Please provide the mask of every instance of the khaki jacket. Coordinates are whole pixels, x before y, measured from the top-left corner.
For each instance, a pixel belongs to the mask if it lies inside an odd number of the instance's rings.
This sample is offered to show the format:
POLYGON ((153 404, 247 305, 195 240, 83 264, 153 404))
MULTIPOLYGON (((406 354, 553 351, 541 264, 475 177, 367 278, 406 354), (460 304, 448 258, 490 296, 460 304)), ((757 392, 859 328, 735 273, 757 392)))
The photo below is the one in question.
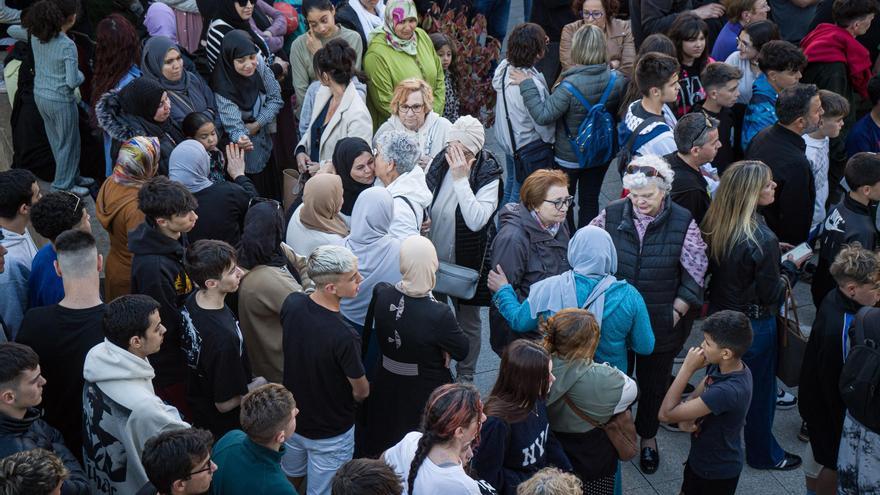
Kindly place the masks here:
MULTIPOLYGON (((633 66, 636 54, 635 44, 629 20, 622 20, 611 17, 610 23, 606 25, 606 50, 609 63, 613 61, 619 61, 618 71, 628 78, 632 79, 633 66)), ((560 60, 562 67, 561 73, 573 65, 571 58, 572 39, 576 31, 586 24, 582 19, 566 25, 563 29, 560 42, 560 60)))

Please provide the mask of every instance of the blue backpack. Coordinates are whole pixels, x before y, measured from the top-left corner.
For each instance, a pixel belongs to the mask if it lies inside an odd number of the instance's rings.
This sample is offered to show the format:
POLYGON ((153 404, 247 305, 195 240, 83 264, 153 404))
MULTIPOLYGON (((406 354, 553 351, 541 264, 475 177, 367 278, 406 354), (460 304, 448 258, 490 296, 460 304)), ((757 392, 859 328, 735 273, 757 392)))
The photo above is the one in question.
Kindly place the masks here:
POLYGON ((617 73, 612 71, 606 87, 599 101, 593 105, 568 81, 563 81, 560 85, 577 98, 587 111, 587 115, 578 128, 577 135, 573 136, 564 118, 563 123, 567 137, 576 156, 580 167, 587 168, 602 166, 608 164, 617 152, 617 146, 613 116, 608 111, 605 106, 607 100, 617 78, 617 73))

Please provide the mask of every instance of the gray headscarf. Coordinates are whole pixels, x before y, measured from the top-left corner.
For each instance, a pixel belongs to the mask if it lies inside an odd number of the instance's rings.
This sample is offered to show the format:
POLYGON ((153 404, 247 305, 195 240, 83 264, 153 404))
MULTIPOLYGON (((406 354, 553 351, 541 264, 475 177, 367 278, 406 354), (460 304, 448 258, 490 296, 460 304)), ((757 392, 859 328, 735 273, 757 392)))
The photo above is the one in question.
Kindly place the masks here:
MULTIPOLYGON (((561 274, 539 281, 531 286, 528 299, 532 318, 545 311, 554 313, 567 308, 579 308, 574 274, 595 278, 601 278, 606 287, 615 281, 614 274, 617 270, 618 259, 615 247, 610 236, 605 230, 595 226, 587 226, 578 230, 568 244, 568 258, 572 269, 561 274)), ((601 319, 602 315, 598 314, 596 318, 601 319)))
POLYGON ((214 184, 209 178, 210 164, 210 157, 202 144, 196 140, 188 139, 177 145, 172 152, 169 159, 169 179, 182 183, 191 193, 196 193, 214 184))
POLYGON ((170 81, 163 76, 162 71, 168 51, 173 49, 182 54, 182 51, 178 45, 169 38, 162 36, 156 36, 150 38, 145 44, 143 49, 141 66, 144 76, 152 79, 158 82, 160 86, 167 90, 182 91, 187 88, 187 82, 188 74, 184 67, 181 78, 177 81, 170 81))

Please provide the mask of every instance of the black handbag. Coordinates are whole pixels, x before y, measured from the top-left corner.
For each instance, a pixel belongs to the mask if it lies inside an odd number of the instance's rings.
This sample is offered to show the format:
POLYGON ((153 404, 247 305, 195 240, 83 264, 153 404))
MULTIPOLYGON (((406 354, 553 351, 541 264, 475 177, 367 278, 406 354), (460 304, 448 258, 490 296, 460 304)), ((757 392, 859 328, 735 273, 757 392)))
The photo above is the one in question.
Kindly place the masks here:
POLYGON ((517 147, 507 105, 504 83, 506 81, 507 67, 505 67, 502 82, 502 98, 504 106, 507 126, 509 133, 514 160, 515 176, 518 183, 522 184, 529 175, 539 169, 551 169, 556 168, 555 155, 553 144, 547 143, 539 138, 519 148, 517 147))

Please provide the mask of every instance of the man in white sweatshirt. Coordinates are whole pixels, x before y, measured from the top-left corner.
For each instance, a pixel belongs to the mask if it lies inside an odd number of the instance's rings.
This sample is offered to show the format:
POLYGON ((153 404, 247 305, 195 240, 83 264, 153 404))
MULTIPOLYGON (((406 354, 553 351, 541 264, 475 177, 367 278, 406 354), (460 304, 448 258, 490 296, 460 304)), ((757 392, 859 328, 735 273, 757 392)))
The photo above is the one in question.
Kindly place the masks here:
POLYGON ((8 251, 5 257, 5 269, 0 271, 0 315, 10 333, 10 340, 16 335, 27 306, 28 281, 33 259, 38 251, 27 229, 30 219, 31 207, 40 199, 41 195, 36 178, 30 171, 22 169, 13 169, 0 173, 0 240, 0 244, 8 251))
POLYGON ((174 407, 165 404, 155 394, 152 383, 155 373, 146 356, 159 351, 165 331, 159 316, 159 304, 147 295, 127 295, 115 299, 106 306, 104 321, 105 341, 91 349, 85 358, 83 401, 84 442, 83 446, 86 471, 94 493, 107 494, 135 493, 148 481, 140 459, 146 441, 155 435, 175 429, 188 427, 174 407))
POLYGON ((418 165, 421 153, 418 143, 401 131, 394 131, 385 133, 377 139, 378 152, 375 157, 375 174, 380 182, 376 185, 384 185, 394 199, 394 216, 388 232, 393 236, 402 239, 419 234, 425 217, 425 209, 429 207, 433 196, 426 184, 425 173, 418 165))

